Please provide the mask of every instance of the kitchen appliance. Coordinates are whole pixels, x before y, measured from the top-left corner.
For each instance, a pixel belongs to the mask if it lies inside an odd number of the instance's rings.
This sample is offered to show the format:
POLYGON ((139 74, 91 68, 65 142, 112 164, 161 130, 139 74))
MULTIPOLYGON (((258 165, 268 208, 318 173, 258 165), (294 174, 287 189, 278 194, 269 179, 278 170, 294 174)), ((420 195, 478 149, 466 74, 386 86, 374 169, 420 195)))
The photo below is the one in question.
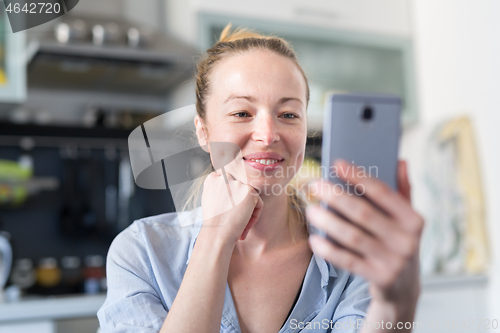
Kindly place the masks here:
POLYGON ((12 261, 12 249, 10 243, 8 239, 8 234, 4 232, 0 232, 0 302, 3 298, 3 290, 9 277, 12 261))
POLYGON ((41 32, 29 37, 27 50, 28 68, 28 80, 30 88, 57 89, 79 91, 96 91, 112 93, 124 93, 154 95, 164 95, 187 79, 191 78, 195 67, 195 58, 199 55, 199 51, 167 34, 134 24, 124 19, 99 18, 65 15, 55 27, 54 31, 41 32))

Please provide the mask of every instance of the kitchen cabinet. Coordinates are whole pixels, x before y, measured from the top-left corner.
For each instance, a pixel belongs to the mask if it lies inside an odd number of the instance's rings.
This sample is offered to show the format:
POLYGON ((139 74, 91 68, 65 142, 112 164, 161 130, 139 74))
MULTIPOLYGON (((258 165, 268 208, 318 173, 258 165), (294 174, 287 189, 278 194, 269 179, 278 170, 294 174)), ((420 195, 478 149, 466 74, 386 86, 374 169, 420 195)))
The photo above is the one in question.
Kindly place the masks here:
POLYGON ((0 109, 4 109, 4 105, 9 106, 9 105, 23 102, 26 98, 26 73, 25 50, 25 32, 13 33, 6 14, 4 6, 0 6, 0 105, 0 109))
POLYGON ((415 321, 419 326, 414 331, 420 333, 426 333, 437 332, 444 333, 448 332, 452 333, 462 332, 477 333, 491 331, 493 319, 499 320, 500 318, 489 318, 486 303, 487 299, 488 281, 486 276, 479 275, 477 276, 439 276, 431 278, 424 278, 422 282, 422 290, 417 310, 415 321), (485 327, 489 324, 485 320, 489 321, 490 330, 485 327))
POLYGON ((308 125, 311 132, 320 131, 323 120, 323 100, 326 92, 332 90, 397 94, 404 99, 403 124, 411 124, 417 121, 417 96, 414 69, 410 0, 353 0, 349 1, 331 0, 277 0, 267 1, 217 0, 211 1, 192 0, 179 2, 169 1, 166 7, 168 28, 170 32, 189 43, 195 43, 202 52, 211 47, 226 24, 231 22, 234 27, 241 26, 285 38, 291 42, 310 81, 311 99, 308 110, 308 125))
POLYGON ((202 50, 208 49, 215 43, 223 28, 230 22, 236 27, 241 26, 284 38, 291 43, 298 56, 299 62, 308 77, 310 90, 310 102, 308 108, 308 128, 310 132, 322 131, 324 100, 329 91, 341 91, 366 92, 398 95, 403 99, 402 121, 405 125, 417 121, 417 110, 412 41, 410 37, 398 37, 342 30, 336 28, 293 22, 280 22, 262 15, 259 19, 211 12, 198 12, 199 45, 202 50))
POLYGON ((239 16, 276 22, 303 24, 332 29, 404 37, 410 37, 411 32, 410 25, 410 0, 312 0, 308 1, 298 0, 256 0, 252 1, 236 0, 216 0, 212 1, 192 0, 191 7, 198 12, 216 13, 228 16, 239 16))

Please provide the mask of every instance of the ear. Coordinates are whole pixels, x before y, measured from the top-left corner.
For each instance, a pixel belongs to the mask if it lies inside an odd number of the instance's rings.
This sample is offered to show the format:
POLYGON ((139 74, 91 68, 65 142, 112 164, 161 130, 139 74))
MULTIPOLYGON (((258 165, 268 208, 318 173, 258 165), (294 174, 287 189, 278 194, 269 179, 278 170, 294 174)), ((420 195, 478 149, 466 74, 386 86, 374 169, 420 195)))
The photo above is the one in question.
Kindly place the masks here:
POLYGON ((205 129, 203 124, 203 120, 198 116, 200 115, 196 115, 194 118, 194 122, 196 129, 196 133, 198 140, 199 143, 202 149, 206 152, 210 152, 205 129))

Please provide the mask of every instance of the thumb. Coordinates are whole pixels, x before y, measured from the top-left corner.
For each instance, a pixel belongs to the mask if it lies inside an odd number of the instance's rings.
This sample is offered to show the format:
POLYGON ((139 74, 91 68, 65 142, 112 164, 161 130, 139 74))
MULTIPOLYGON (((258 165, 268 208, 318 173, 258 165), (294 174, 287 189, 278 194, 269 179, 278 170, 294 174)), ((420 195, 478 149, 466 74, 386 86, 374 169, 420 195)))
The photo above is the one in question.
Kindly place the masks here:
POLYGON ((399 160, 398 163, 398 190, 400 194, 404 197, 410 202, 411 202, 411 187, 409 182, 407 161, 403 160, 399 160))

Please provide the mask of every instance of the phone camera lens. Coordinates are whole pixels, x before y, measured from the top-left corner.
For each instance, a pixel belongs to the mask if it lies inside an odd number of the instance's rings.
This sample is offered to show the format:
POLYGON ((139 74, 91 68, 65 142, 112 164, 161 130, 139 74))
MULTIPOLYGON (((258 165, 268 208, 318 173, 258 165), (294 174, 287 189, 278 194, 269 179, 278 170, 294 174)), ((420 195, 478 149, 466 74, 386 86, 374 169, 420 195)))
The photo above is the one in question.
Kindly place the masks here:
POLYGON ((374 113, 372 108, 368 106, 362 110, 362 119, 366 121, 368 121, 372 119, 374 113))

